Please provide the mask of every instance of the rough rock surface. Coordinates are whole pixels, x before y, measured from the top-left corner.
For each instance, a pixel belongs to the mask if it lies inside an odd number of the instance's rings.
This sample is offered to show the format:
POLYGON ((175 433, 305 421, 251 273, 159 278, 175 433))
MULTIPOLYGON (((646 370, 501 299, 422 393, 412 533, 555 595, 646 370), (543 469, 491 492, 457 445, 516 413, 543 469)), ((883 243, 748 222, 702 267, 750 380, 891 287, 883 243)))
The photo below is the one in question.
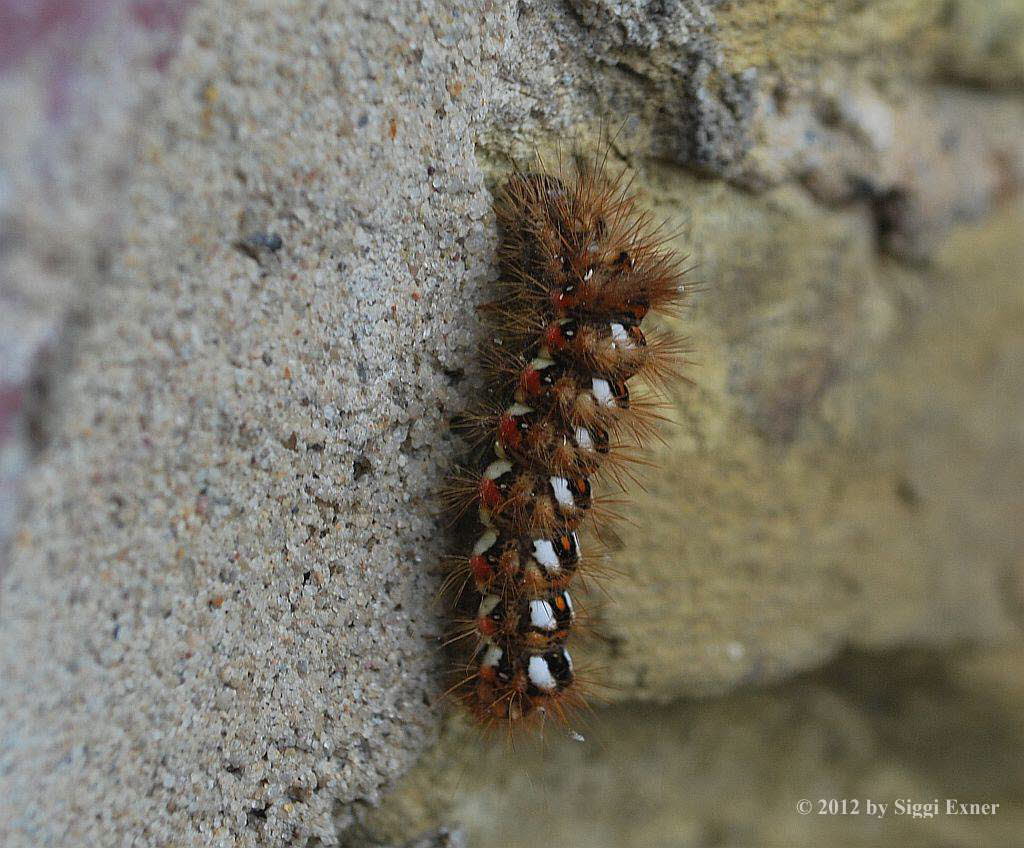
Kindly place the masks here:
MULTIPOLYGON (((891 0, 883 11, 823 3, 491 2, 465 3, 198 4, 162 82, 160 103, 139 126, 118 245, 89 298, 89 321, 48 423, 52 441, 26 486, 26 509, 0 599, 0 840, 4 845, 259 844, 420 839, 458 844, 429 811, 377 830, 356 813, 428 746, 438 727, 437 486, 458 448, 446 425, 476 391, 474 305, 485 298, 495 239, 488 188, 506 158, 610 131, 613 157, 634 168, 647 205, 676 224, 705 284, 683 322, 701 362, 674 398, 678 425, 668 431, 614 557, 613 603, 590 601, 601 635, 588 652, 618 699, 666 700, 779 680, 825 662, 847 645, 881 651, 908 645, 998 644, 1018 635, 1024 601, 1019 481, 1024 457, 1019 212, 981 220, 1016 197, 1024 175, 1021 47, 1008 36, 1023 18, 1014 8, 891 0)), ((708 760, 743 726, 759 748, 776 738, 764 722, 788 721, 807 706, 801 693, 710 703, 708 760)), ((604 719, 645 750, 658 748, 659 730, 687 725, 693 706, 612 710, 604 719)), ((585 747, 585 756, 613 787, 625 781, 619 749, 585 747)), ((530 780, 527 761, 473 778, 485 799, 494 782, 530 780)), ((452 745, 432 773, 464 774, 477 760, 452 745)), ((725 841, 736 819, 724 812, 688 841, 725 841)), ((470 800, 456 816, 479 836, 489 808, 470 800)), ((684 768, 672 772, 680 797, 698 778, 684 768)), ((680 820, 660 817, 647 842, 654 844, 680 820)))
POLYGON ((466 844, 527 848, 541 843, 639 848, 662 846, 759 845, 795 848, 951 845, 1020 846, 1024 823, 1021 754, 1024 749, 1024 725, 1020 718, 1022 657, 1019 649, 978 655, 913 651, 878 654, 845 653, 825 668, 775 688, 737 693, 710 701, 682 701, 667 705, 627 704, 602 710, 582 744, 551 727, 542 745, 518 746, 514 754, 501 744, 482 750, 465 734, 451 733, 435 753, 409 774, 382 809, 365 812, 351 832, 353 846, 402 844, 402 833, 423 831, 439 816, 458 823, 466 844), (947 815, 948 800, 1000 805, 989 815, 947 815), (845 800, 851 815, 822 815, 820 800, 845 800), (887 805, 885 815, 868 814, 867 800, 887 805), (810 814, 798 813, 797 804, 805 799, 813 803, 810 814), (450 752, 465 751, 453 768, 450 752), (938 812, 927 809, 938 798, 938 812))

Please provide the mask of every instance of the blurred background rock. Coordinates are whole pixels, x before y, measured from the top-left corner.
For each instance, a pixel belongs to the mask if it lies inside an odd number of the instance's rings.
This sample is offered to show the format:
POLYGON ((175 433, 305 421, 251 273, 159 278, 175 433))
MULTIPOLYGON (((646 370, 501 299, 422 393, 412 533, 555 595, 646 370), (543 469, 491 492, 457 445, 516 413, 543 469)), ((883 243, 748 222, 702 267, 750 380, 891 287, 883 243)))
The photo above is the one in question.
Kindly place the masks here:
MULTIPOLYGON (((298 730, 335 746, 326 763, 350 768, 343 781, 247 782, 249 765, 224 764, 241 782, 225 786, 215 761, 195 761, 196 774, 217 782, 201 811, 169 809, 185 791, 165 767, 154 831, 183 842, 218 838, 259 843, 579 845, 1024 845, 1024 651, 1020 647, 1024 596, 1024 4, 1007 0, 848 2, 535 2, 412 6, 196 4, 4 4, 0 24, 0 328, 1 533, 13 528, 19 479, 39 460, 12 562, 1 625, 10 639, 42 639, 66 620, 90 623, 55 596, 46 626, 16 611, 43 590, 38 562, 61 561, 60 575, 128 568, 88 545, 71 555, 46 504, 65 466, 76 465, 69 500, 93 479, 98 502, 124 484, 88 476, 104 452, 83 451, 65 411, 99 408, 107 369, 94 341, 118 320, 119 289, 158 282, 168 266, 208 287, 199 304, 228 302, 250 267, 215 251, 272 220, 289 248, 248 245, 264 309, 290 304, 319 273, 328 299, 373 280, 400 304, 392 375, 426 410, 416 436, 399 410, 379 423, 411 461, 396 481, 393 449, 375 443, 322 386, 306 394, 317 428, 279 433, 287 451, 262 458, 271 474, 292 472, 295 446, 327 444, 293 503, 309 535, 273 573, 343 559, 324 593, 338 602, 361 590, 410 617, 408 634, 387 630, 373 656, 397 650, 410 669, 380 682, 390 721, 416 725, 397 739, 356 739, 352 717, 298 730), (584 602, 597 632, 575 652, 603 683, 578 741, 551 725, 542 745, 480 746, 473 731, 433 708, 436 619, 427 599, 440 542, 429 534, 430 492, 454 448, 443 424, 472 394, 470 307, 484 297, 494 243, 488 191, 511 157, 593 144, 610 129, 612 159, 634 170, 644 205, 677 226, 700 286, 681 324, 697 360, 640 492, 636 490, 610 564, 619 575, 584 602), (1001 803, 995 817, 931 819, 799 816, 800 798, 947 799, 1001 803), (376 535, 339 519, 357 482, 395 496, 377 534, 394 535, 400 562, 385 584, 349 560, 376 535), (92 374, 64 393, 66 375, 92 374), (211 255, 228 270, 208 274, 211 255)), ((9 829, 11 844, 55 844, 72 811, 52 786, 9 829)), ((188 534, 190 593, 219 598, 219 558, 229 554, 230 522, 223 538, 188 534)), ((41 678, 20 670, 6 697, 23 730, 46 734, 54 713, 23 708, 41 678)), ((17 799, 31 797, 35 765, 8 728, 3 776, 17 799)), ((329 367, 385 374, 378 338, 356 334, 329 367)), ((283 427, 293 394, 262 381, 249 426, 283 427)), ((165 555, 144 495, 123 543, 140 557, 165 555)), ((296 307, 296 331, 329 351, 338 322, 296 307)), ((119 835, 151 807, 120 781, 128 815, 82 832, 119 835)), ((170 337, 204 347, 203 310, 184 314, 170 337)), ((355 299, 339 321, 378 328, 377 302, 355 299)), ((158 442, 124 471, 140 479, 172 449, 158 442)), ((55 685, 90 689, 109 679, 85 666, 55 685)), ((203 619, 195 623, 198 662, 217 662, 203 619)), ((254 349, 283 344, 273 322, 254 330, 254 349)), ((271 731, 254 704, 241 706, 255 739, 271 731)), ((132 733, 165 733, 172 716, 141 718, 132 733)), ((288 642, 269 648, 275 662, 292 663, 304 648, 288 642)), ((224 487, 254 485, 251 469, 229 467, 224 487)), ((142 366, 153 381, 173 374, 158 356, 142 366)), ((133 583, 143 606, 156 589, 150 578, 133 583)), ((270 523, 250 544, 273 544, 270 523)), ((155 647, 129 648, 148 664, 155 647)), ((235 322, 255 307, 233 304, 235 322)), ((136 670, 128 693, 147 686, 136 670)), ((82 744, 73 726, 61 744, 82 744)))

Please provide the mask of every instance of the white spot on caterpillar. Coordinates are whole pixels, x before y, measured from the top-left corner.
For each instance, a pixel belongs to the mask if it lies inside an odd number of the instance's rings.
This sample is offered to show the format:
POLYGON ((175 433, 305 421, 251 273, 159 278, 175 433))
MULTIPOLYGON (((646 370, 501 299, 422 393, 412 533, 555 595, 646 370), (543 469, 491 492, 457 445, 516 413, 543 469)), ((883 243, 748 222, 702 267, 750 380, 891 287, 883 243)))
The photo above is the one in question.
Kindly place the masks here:
POLYGON ((482 597, 478 609, 478 617, 486 617, 496 608, 501 601, 500 596, 487 594, 482 597))
POLYGON ((534 557, 540 565, 550 572, 559 572, 561 569, 561 564, 553 545, 547 538, 533 541, 534 557))
POLYGON ((592 393, 600 405, 611 407, 616 405, 615 399, 610 385, 608 381, 602 378, 594 377, 592 380, 592 393))
POLYGON ((575 430, 575 439, 577 444, 581 449, 588 450, 592 450, 594 446, 594 443, 588 430, 582 427, 577 427, 575 430))
POLYGON ((569 549, 566 553, 570 556, 572 562, 574 563, 578 562, 581 556, 578 535, 576 532, 572 532, 569 537, 570 542, 569 549))
POLYGON ((495 644, 489 643, 481 663, 482 667, 497 667, 503 656, 503 650, 495 644))
POLYGON ((521 416, 534 412, 533 408, 517 402, 508 408, 507 413, 512 416, 521 416))
POLYGON ((557 622, 553 611, 549 603, 544 600, 537 599, 530 601, 530 622, 532 627, 543 630, 552 631, 557 629, 557 622))
POLYGON ((588 269, 583 278, 584 281, 589 281, 592 277, 594 272, 593 268, 588 269))
POLYGON ((531 683, 539 689, 546 691, 554 691, 557 687, 557 683, 552 675, 545 659, 540 656, 531 656, 528 663, 528 676, 531 683))
POLYGON ((632 341, 623 325, 619 323, 611 323, 610 328, 613 345, 618 348, 624 348, 628 349, 633 347, 632 341))
POLYGON ((554 496, 559 505, 564 506, 574 506, 574 499, 568 484, 568 480, 564 477, 552 476, 549 480, 554 496))
POLYGON ((491 480, 497 479, 512 470, 513 466, 509 461, 494 461, 488 466, 484 473, 484 478, 491 480))
POLYGON ((492 547, 498 539, 497 533, 492 530, 488 530, 477 541, 473 549, 473 555, 481 555, 492 547))

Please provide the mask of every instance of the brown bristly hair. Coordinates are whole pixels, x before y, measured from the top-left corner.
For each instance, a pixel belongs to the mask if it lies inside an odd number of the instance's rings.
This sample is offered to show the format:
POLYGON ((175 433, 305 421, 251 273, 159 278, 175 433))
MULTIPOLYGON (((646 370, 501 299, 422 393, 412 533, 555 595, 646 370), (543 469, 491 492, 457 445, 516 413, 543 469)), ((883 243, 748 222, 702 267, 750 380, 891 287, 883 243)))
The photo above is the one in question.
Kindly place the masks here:
MULTIPOLYGON (((443 591, 453 597, 449 643, 474 643, 470 659, 453 667, 454 682, 448 693, 465 704, 483 734, 503 730, 509 736, 544 725, 548 719, 564 725, 589 707, 595 681, 575 669, 558 641, 561 660, 537 651, 520 611, 511 612, 491 641, 481 632, 474 614, 480 593, 497 594, 507 606, 540 597, 544 586, 601 583, 611 569, 600 554, 586 554, 564 540, 584 522, 604 545, 614 533, 616 498, 590 492, 588 479, 611 478, 621 489, 638 482, 635 469, 652 464, 636 452, 660 435, 671 389, 689 363, 689 344, 662 325, 639 330, 647 314, 679 315, 684 295, 694 287, 682 285, 686 259, 670 247, 677 235, 639 206, 633 175, 626 167, 609 169, 610 139, 596 160, 560 159, 553 171, 539 154, 529 168, 514 167, 497 193, 495 207, 501 234, 495 299, 479 308, 488 332, 479 354, 489 383, 487 399, 461 418, 458 426, 476 451, 508 460, 512 472, 493 487, 483 483, 484 472, 464 468, 455 475, 442 499, 458 524, 487 500, 489 515, 480 515, 504 546, 487 550, 487 567, 465 555, 449 558, 443 591), (550 537, 547 558, 558 533, 564 534, 555 554, 573 565, 563 577, 523 564, 524 537, 550 537), (543 655, 549 678, 538 674, 529 658, 543 655), (565 477, 574 497, 566 499, 557 477, 565 477), (635 377, 648 389, 638 392, 626 383, 635 377), (498 647, 501 640, 498 665, 486 646, 498 647)), ((590 629, 582 610, 573 621, 573 630, 590 629)))

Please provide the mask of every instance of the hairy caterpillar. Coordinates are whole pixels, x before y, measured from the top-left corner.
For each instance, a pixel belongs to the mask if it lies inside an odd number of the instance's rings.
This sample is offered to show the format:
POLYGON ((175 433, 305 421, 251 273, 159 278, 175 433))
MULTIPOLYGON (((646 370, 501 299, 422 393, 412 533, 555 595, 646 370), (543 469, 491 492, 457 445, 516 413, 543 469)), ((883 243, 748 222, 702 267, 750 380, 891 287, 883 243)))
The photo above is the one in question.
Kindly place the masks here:
POLYGON ((450 481, 446 501, 465 533, 464 552, 452 558, 452 634, 448 641, 458 655, 452 691, 481 724, 510 723, 551 715, 563 719, 582 703, 581 684, 566 644, 578 621, 569 588, 594 568, 581 546, 580 531, 588 521, 599 536, 611 514, 606 496, 594 492, 591 480, 611 481, 623 489, 659 419, 657 400, 630 392, 634 376, 656 390, 678 376, 684 351, 681 341, 667 332, 640 329, 648 312, 674 313, 684 300, 681 259, 667 247, 669 239, 638 206, 623 173, 608 177, 603 159, 546 174, 541 161, 535 171, 514 170, 499 190, 495 208, 501 232, 497 299, 481 308, 488 323, 488 342, 482 353, 490 379, 490 399, 465 419, 479 461, 450 481))

